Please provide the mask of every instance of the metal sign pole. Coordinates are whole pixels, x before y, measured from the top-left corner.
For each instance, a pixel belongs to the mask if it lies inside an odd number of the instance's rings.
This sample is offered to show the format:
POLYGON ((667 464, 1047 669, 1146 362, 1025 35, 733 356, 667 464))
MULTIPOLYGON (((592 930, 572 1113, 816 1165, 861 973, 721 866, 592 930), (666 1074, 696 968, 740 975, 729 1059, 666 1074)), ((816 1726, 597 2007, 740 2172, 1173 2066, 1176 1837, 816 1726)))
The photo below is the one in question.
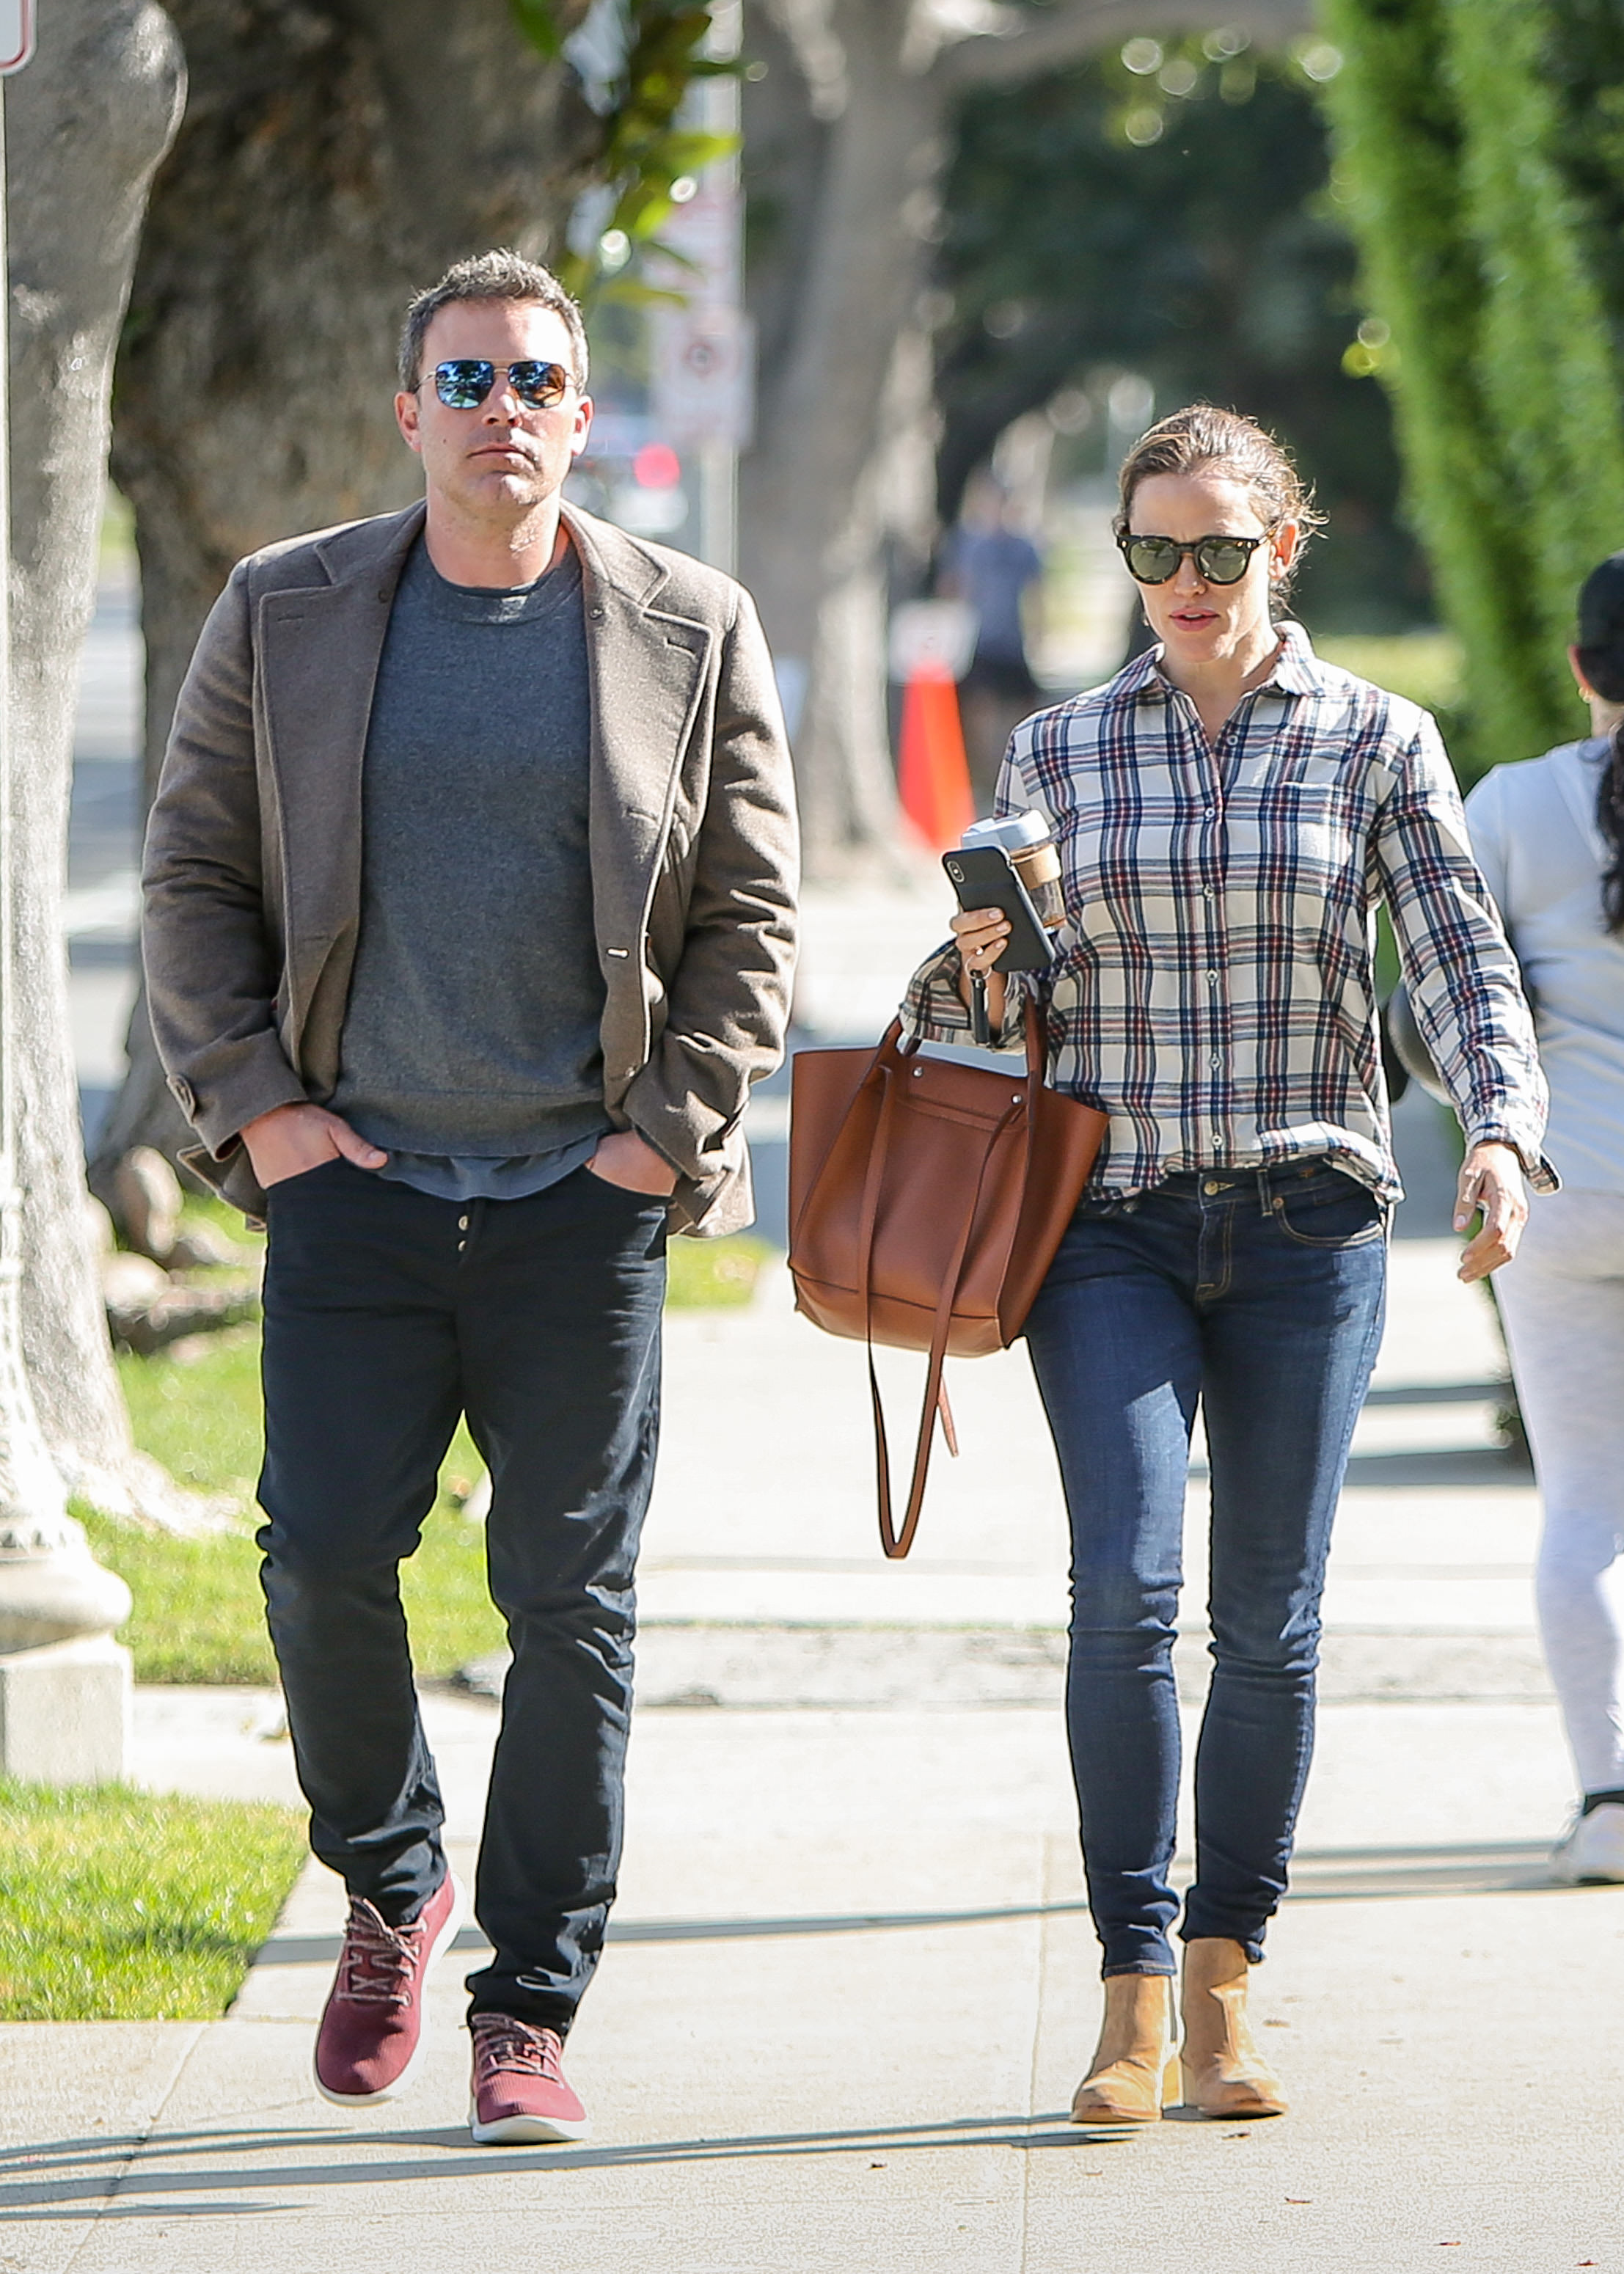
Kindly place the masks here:
MULTIPOLYGON (((706 440, 699 447, 699 554, 708 564, 736 576, 738 568, 738 437, 731 435, 706 440)), ((702 83, 706 126, 710 132, 737 137, 742 122, 739 79, 728 75, 702 83)), ((714 61, 734 61, 742 44, 742 7, 740 0, 718 0, 712 11, 712 30, 707 49, 714 61)), ((712 178, 722 184, 737 208, 741 197, 740 157, 736 150, 711 168, 712 178)), ((741 214, 735 219, 733 273, 728 283, 733 306, 742 305, 741 214)))
MULTIPOLYGON (((743 308, 740 169, 736 152, 712 162, 665 221, 660 237, 686 264, 650 262, 649 278, 680 295, 680 305, 658 307, 650 312, 651 411, 657 433, 688 455, 695 474, 698 557, 731 573, 737 565, 737 458, 749 434, 753 380, 753 339, 743 308)), ((700 79, 686 96, 682 121, 705 132, 735 136, 741 122, 737 79, 723 76, 700 79)), ((741 41, 741 0, 714 0, 705 53, 711 61, 732 61, 741 41)))
POLYGON ((20 1326, 21 1207, 17 1155, 12 914, 13 801, 11 712, 8 325, 10 292, 5 231, 4 82, 33 53, 34 24, 30 0, 0 0, 0 1772, 59 1781, 93 1781, 122 1773, 129 1683, 128 1655, 109 1641, 130 1611, 125 1584, 94 1562, 81 1527, 66 1515, 64 1487, 40 1427, 26 1374, 20 1326))

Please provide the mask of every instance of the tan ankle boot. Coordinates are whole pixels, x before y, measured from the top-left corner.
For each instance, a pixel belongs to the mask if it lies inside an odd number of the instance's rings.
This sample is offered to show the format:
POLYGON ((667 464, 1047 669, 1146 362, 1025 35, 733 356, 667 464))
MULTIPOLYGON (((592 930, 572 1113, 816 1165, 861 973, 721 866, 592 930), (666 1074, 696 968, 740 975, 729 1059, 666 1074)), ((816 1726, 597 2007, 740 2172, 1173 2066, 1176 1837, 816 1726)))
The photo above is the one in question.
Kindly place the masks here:
POLYGON ((1158 2121, 1163 2106, 1177 2102, 1177 2067, 1171 1978, 1164 1976, 1127 1975, 1105 1978, 1105 2007, 1099 2042, 1088 2074, 1075 2093, 1071 2115, 1074 2122, 1095 2126, 1123 2126, 1158 2121))
POLYGON ((1185 1944, 1182 2001, 1184 2034, 1181 2061, 1185 2101, 1208 2118, 1259 2118, 1284 2113, 1288 2106, 1281 2085, 1255 2044, 1245 2013, 1249 1963, 1243 1945, 1227 1938, 1203 1938, 1185 1944))

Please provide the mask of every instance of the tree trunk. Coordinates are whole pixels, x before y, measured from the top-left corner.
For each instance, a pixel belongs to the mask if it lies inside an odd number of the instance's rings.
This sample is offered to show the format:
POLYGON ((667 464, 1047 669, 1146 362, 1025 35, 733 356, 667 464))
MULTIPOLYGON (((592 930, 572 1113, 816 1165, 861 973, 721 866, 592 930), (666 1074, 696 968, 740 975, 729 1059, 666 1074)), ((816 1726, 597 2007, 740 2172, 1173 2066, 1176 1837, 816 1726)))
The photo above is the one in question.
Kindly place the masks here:
POLYGON ((793 734, 808 874, 836 875, 895 842, 895 805, 885 707, 886 540, 929 524, 931 480, 928 463, 922 494, 909 495, 907 455, 893 447, 920 408, 918 378, 929 361, 917 317, 936 208, 940 95, 930 74, 902 69, 909 0, 832 0, 823 54, 805 43, 806 11, 774 8, 756 45, 771 46, 768 77, 746 90, 746 148, 755 194, 775 200, 771 249, 750 265, 763 345, 756 441, 741 469, 741 574, 759 601, 769 638, 791 689, 805 689, 793 734), (765 168, 755 167, 755 113, 760 117, 765 168), (810 125, 793 119, 797 94, 810 125))
MULTIPOLYGON (((538 255, 556 238, 599 153, 603 131, 567 64, 546 62, 526 42, 502 0, 172 0, 192 90, 182 130, 154 184, 118 368, 113 469, 135 512, 147 659, 146 787, 154 787, 177 692, 203 620, 237 558, 275 538, 397 507, 418 493, 421 477, 392 419, 395 346, 407 299, 457 258, 505 243, 538 255)), ((92 1173, 101 1191, 121 1154, 140 1142, 173 1153, 184 1136, 139 1004, 132 1030, 132 1077, 113 1109, 92 1173)), ((583 16, 588 0, 553 0, 553 16, 566 33, 583 16)))
POLYGON ((885 621, 889 583, 917 579, 935 528, 929 276, 953 102, 965 86, 1055 71, 1133 33, 1232 25, 1265 38, 1303 27, 1308 0, 1057 0, 1042 8, 929 6, 908 0, 753 0, 748 47, 768 72, 745 87, 745 162, 752 206, 748 286, 761 345, 756 443, 741 468, 741 558, 788 688, 808 875, 833 877, 883 856, 896 843, 895 802, 885 725, 885 621))
POLYGON ((54 0, 42 12, 37 56, 5 93, 11 227, 11 487, 15 956, 19 1170, 24 1192, 22 1317, 25 1351, 39 1417, 69 1488, 117 1511, 162 1502, 159 1474, 135 1457, 107 1335, 86 1205, 60 915, 71 784, 76 657, 94 606, 107 456, 111 373, 149 183, 178 120, 184 76, 169 19, 152 0, 54 0))

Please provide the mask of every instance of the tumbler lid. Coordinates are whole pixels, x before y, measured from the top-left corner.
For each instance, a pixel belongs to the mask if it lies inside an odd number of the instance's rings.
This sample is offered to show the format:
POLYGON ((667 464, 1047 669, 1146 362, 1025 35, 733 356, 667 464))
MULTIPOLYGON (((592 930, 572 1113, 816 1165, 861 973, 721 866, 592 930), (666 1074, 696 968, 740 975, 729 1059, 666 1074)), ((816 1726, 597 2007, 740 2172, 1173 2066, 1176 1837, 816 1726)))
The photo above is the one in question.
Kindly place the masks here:
POLYGON ((1048 821, 1036 810, 1028 809, 1001 818, 977 821, 965 830, 961 841, 961 850, 994 845, 1008 852, 1017 852, 1049 841, 1051 832, 1048 821))

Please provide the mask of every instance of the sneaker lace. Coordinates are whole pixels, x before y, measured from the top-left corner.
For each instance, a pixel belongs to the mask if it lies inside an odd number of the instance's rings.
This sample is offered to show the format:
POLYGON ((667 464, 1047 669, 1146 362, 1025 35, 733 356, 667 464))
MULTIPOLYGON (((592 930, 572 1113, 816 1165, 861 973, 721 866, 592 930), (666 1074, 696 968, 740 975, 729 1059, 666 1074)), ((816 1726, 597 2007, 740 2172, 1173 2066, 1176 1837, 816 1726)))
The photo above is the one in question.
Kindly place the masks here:
POLYGON ((413 1979, 421 1958, 425 1930, 420 1920, 397 1928, 389 1926, 370 1903, 357 1898, 351 1904, 341 1962, 342 1994, 351 2001, 402 2006, 410 2001, 413 1979))
POLYGON ((560 2040, 554 2031, 533 2027, 514 2017, 493 2014, 476 2015, 474 2028, 476 2055, 480 2078, 485 2081, 500 2070, 543 2078, 561 2083, 560 2040))

